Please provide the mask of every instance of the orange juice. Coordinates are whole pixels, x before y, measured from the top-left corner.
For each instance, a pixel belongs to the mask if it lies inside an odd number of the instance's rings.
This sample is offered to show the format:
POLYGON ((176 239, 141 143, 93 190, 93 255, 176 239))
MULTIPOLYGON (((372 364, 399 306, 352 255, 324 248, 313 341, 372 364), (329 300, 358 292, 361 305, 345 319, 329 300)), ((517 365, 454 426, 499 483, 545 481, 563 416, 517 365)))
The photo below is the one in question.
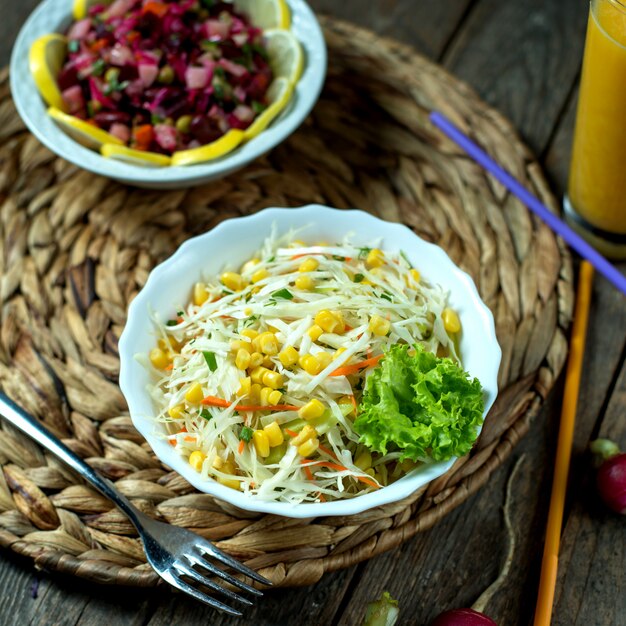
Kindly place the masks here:
MULTIPOLYGON (((587 32, 568 188, 568 199, 579 223, 594 235, 608 242, 603 251, 614 256, 621 256, 621 245, 626 255, 626 4, 621 0, 592 0, 587 32)), ((591 236, 592 243, 598 244, 597 238, 591 236)))

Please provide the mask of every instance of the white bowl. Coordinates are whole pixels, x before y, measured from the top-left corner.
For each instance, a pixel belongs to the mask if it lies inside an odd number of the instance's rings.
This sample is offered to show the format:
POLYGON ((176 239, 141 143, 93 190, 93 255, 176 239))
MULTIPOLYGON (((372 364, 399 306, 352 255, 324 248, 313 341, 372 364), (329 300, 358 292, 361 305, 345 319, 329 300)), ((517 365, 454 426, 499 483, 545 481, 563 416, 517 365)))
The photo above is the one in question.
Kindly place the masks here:
POLYGON ((17 110, 31 132, 46 146, 61 157, 91 172, 137 186, 159 189, 184 188, 221 178, 243 167, 273 148, 294 132, 310 112, 318 98, 325 78, 327 61, 326 47, 321 29, 314 14, 304 0, 287 0, 292 16, 292 32, 302 45, 305 56, 305 68, 288 105, 264 132, 220 159, 191 166, 152 168, 133 165, 110 159, 82 146, 65 133, 47 114, 47 108, 36 87, 29 68, 29 51, 33 42, 44 34, 64 31, 70 23, 73 0, 45 0, 32 13, 20 31, 12 52, 10 68, 11 90, 17 110))
POLYGON ((292 504, 281 502, 268 502, 221 485, 211 479, 205 480, 157 433, 165 433, 163 426, 153 419, 154 407, 146 389, 151 381, 150 372, 135 359, 136 354, 147 354, 154 346, 155 334, 149 311, 155 311, 165 319, 188 301, 192 285, 208 274, 217 274, 226 264, 237 265, 248 259, 269 234, 273 224, 277 225, 279 233, 307 226, 301 237, 306 240, 341 240, 347 233, 354 233, 354 244, 366 245, 381 239, 380 248, 392 251, 403 250, 427 280, 448 289, 450 305, 458 311, 463 323, 460 350, 464 368, 481 382, 485 393, 485 417, 496 397, 501 351, 496 338, 493 316, 481 299, 471 278, 457 267, 440 247, 422 240, 403 225, 385 222, 362 211, 330 209, 316 204, 297 209, 270 208, 247 217, 226 220, 211 231, 186 241, 172 256, 152 271, 145 285, 130 306, 126 326, 119 343, 121 364, 120 385, 128 404, 133 424, 146 439, 162 462, 174 469, 195 487, 242 509, 299 518, 356 514, 368 509, 400 500, 447 471, 455 460, 424 465, 391 485, 351 499, 319 503, 292 504))

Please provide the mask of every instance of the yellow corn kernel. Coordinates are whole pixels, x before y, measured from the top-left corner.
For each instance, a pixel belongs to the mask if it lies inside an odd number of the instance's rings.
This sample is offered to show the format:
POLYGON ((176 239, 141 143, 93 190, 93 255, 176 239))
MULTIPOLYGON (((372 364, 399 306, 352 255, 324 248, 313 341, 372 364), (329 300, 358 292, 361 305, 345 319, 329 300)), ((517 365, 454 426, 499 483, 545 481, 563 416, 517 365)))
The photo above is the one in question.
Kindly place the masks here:
POLYGON ((292 366, 297 363, 299 356, 297 350, 293 346, 289 346, 279 353, 278 357, 283 367, 288 368, 292 366))
POLYGON ((252 353, 252 345, 250 342, 238 339, 230 342, 230 348, 231 352, 238 353, 242 349, 252 353))
POLYGON ((155 348, 150 351, 149 357, 151 364, 158 369, 164 369, 170 362, 168 355, 165 351, 160 348, 155 348))
POLYGON ((300 276, 296 279, 294 284, 297 289, 305 291, 310 291, 315 287, 315 282, 309 275, 303 275, 305 276, 300 276))
POLYGON ((200 403, 204 396, 200 383, 197 382, 192 384, 190 388, 186 392, 184 397, 186 401, 192 404, 196 404, 200 403))
POLYGON ((274 369, 275 365, 270 356, 265 356, 262 363, 263 366, 268 369, 274 369))
POLYGON ((268 371, 263 374, 262 380, 263 384, 273 389, 278 389, 283 386, 284 382, 283 376, 277 372, 272 371, 268 371))
POLYGON ((304 241, 297 239, 299 240, 294 240, 287 246, 290 248, 306 247, 306 243, 304 241))
POLYGON ((260 405, 263 406, 269 406, 270 404, 269 396, 273 390, 269 387, 262 387, 260 393, 260 405))
POLYGON ((317 432, 314 427, 313 427, 308 424, 306 424, 297 436, 292 439, 290 443, 291 445, 298 446, 312 438, 317 437, 317 432))
POLYGON ((308 440, 302 444, 298 448, 298 454, 304 457, 307 457, 314 453, 319 447, 320 443, 317 438, 313 438, 308 440))
POLYGON ((421 275, 419 271, 415 269, 411 269, 409 272, 410 277, 417 283, 421 280, 421 275))
POLYGON ((311 326, 307 332, 308 335, 312 341, 316 341, 323 333, 324 331, 319 325, 315 324, 311 326))
POLYGON ((223 466, 223 472, 226 473, 231 474, 235 474, 236 468, 235 464, 232 458, 232 454, 229 454, 229 457, 225 462, 223 466))
POLYGON ((267 435, 270 448, 278 446, 282 444, 284 440, 284 436, 282 431, 277 421, 274 421, 264 427, 264 431, 267 435))
POLYGON ((260 259, 256 258, 252 258, 243 264, 240 271, 242 274, 251 271, 254 267, 260 263, 260 259))
POLYGON ((250 371, 250 377, 253 383, 262 383, 263 377, 264 374, 270 370, 262 366, 258 366, 250 371))
POLYGON ((325 369, 331 362, 333 358, 331 354, 325 351, 316 353, 315 357, 318 361, 320 363, 321 369, 325 369))
POLYGON ((263 268, 254 272, 251 277, 251 281, 255 284, 263 280, 269 276, 269 272, 265 269, 263 268))
POLYGON ((193 290, 193 301, 195 306, 200 306, 206 302, 209 298, 209 294, 206 288, 205 284, 199 282, 195 284, 193 290))
POLYGON ((319 261, 314 258, 308 258, 299 265, 298 271, 302 273, 305 272, 310 272, 318 269, 319 265, 319 261))
POLYGON ((237 351, 235 360, 235 364, 238 369, 243 370, 247 369, 249 367, 251 358, 250 352, 243 348, 242 348, 237 351))
POLYGON ((256 383, 252 384, 248 396, 250 400, 251 404, 256 405, 260 403, 260 394, 262 388, 260 384, 256 383))
POLYGON ((319 326, 323 331, 329 333, 333 333, 337 330, 340 325, 340 321, 334 313, 330 311, 326 310, 321 310, 315 317, 315 324, 319 326))
POLYGON ((263 333, 257 338, 259 343, 260 352, 269 356, 277 355, 278 351, 278 341, 275 335, 269 331, 263 333))
POLYGON ((215 469, 220 470, 222 469, 224 465, 224 461, 222 457, 218 456, 216 456, 213 461, 211 466, 215 469))
POLYGON ((241 335, 245 337, 250 339, 251 341, 257 337, 259 333, 255 330, 248 328, 241 331, 241 335))
POLYGON ((250 358, 250 362, 249 366, 250 368, 254 368, 258 367, 263 364, 264 359, 263 355, 259 352, 252 352, 250 358))
POLYGON ((358 455, 354 461, 354 465, 360 470, 364 471, 372 466, 372 457, 369 451, 365 450, 358 455))
POLYGON ((338 324, 334 332, 338 334, 341 334, 345 332, 345 322, 341 311, 333 311, 331 312, 337 320, 338 324))
POLYGON ((263 458, 269 456, 270 450, 270 446, 268 434, 263 430, 255 430, 252 435, 253 442, 257 455, 263 458))
POLYGON ((239 378, 240 386, 237 392, 237 396, 242 397, 250 394, 251 387, 251 381, 250 377, 239 378))
POLYGON ((386 336, 390 329, 391 325, 390 321, 374 313, 370 319, 369 325, 369 329, 374 335, 379 336, 386 336))
POLYGON ((383 252, 379 249, 371 249, 366 258, 366 264, 368 268, 381 267, 385 262, 384 256, 383 252))
POLYGON ((317 374, 321 371, 321 365, 315 356, 309 354, 305 354, 299 358, 299 365, 309 374, 313 376, 317 374))
POLYGON ((275 389, 270 392, 268 396, 269 403, 272 407, 279 404, 283 394, 279 390, 275 389))
POLYGON ((200 472, 202 468, 203 463, 206 457, 202 452, 196 450, 191 453, 188 460, 189 464, 195 471, 200 472))
POLYGON ((344 347, 339 347, 335 352, 332 358, 335 360, 342 354, 346 351, 346 348, 344 347))
POLYGON ((319 400, 314 398, 306 404, 299 409, 298 414, 300 418, 308 420, 317 418, 322 416, 325 410, 324 405, 319 400))
POLYGON ((221 275, 221 281, 226 287, 232 291, 239 291, 243 289, 246 285, 245 281, 240 274, 233 272, 226 272, 221 275))
POLYGON ((178 404, 173 407, 169 408, 168 411, 169 416, 174 419, 178 419, 182 418, 185 406, 182 404, 178 404))
POLYGON ((453 309, 449 308, 445 308, 442 313, 442 318, 445 330, 449 333, 458 333, 461 329, 461 323, 457 313, 453 309))
POLYGON ((218 476, 217 481, 217 482, 225 486, 235 490, 240 490, 241 483, 239 480, 233 479, 227 479, 219 477, 218 476))

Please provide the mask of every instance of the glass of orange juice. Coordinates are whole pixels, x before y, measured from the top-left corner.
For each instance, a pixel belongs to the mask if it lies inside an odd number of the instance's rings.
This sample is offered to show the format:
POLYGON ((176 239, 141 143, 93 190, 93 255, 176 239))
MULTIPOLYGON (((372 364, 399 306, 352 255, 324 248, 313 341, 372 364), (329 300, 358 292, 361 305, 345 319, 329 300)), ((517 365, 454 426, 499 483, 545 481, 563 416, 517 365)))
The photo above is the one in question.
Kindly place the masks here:
POLYGON ((626 0, 591 0, 569 177, 567 193, 564 204, 567 219, 577 231, 604 254, 615 259, 626 259, 626 0))

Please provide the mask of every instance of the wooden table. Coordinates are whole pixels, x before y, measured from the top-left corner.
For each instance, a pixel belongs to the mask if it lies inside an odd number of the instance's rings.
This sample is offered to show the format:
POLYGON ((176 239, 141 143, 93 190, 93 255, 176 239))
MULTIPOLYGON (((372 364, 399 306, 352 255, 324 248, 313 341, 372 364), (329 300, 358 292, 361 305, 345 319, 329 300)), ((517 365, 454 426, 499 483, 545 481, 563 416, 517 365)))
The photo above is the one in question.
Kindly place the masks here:
MULTIPOLYGON (((166 591, 100 587, 78 579, 35 572, 31 563, 3 550, 0 565, 0 624, 112 624, 161 626, 250 623, 256 625, 359 625, 366 605, 386 589, 400 602, 401 624, 427 624, 445 608, 469 606, 497 576, 506 553, 507 539, 502 517, 506 483, 515 462, 523 456, 521 471, 517 473, 511 504, 516 543, 512 566, 505 584, 485 609, 501 626, 532 623, 540 565, 562 391, 561 380, 520 446, 480 491, 433 528, 395 550, 347 570, 327 575, 315 587, 271 592, 239 622, 220 616, 202 605, 166 591)), ((489 102, 510 118, 542 162, 557 193, 565 188, 588 3, 581 0, 375 0, 312 0, 313 7, 407 42, 469 83, 489 102)), ((586 450, 590 438, 610 436, 626 447, 626 300, 602 279, 596 277, 576 433, 553 622, 560 625, 604 626, 626 624, 626 533, 623 519, 602 507, 594 495, 586 450)), ((35 5, 37 0, 0 0, 0 61, 6 64, 17 29, 35 5)))

